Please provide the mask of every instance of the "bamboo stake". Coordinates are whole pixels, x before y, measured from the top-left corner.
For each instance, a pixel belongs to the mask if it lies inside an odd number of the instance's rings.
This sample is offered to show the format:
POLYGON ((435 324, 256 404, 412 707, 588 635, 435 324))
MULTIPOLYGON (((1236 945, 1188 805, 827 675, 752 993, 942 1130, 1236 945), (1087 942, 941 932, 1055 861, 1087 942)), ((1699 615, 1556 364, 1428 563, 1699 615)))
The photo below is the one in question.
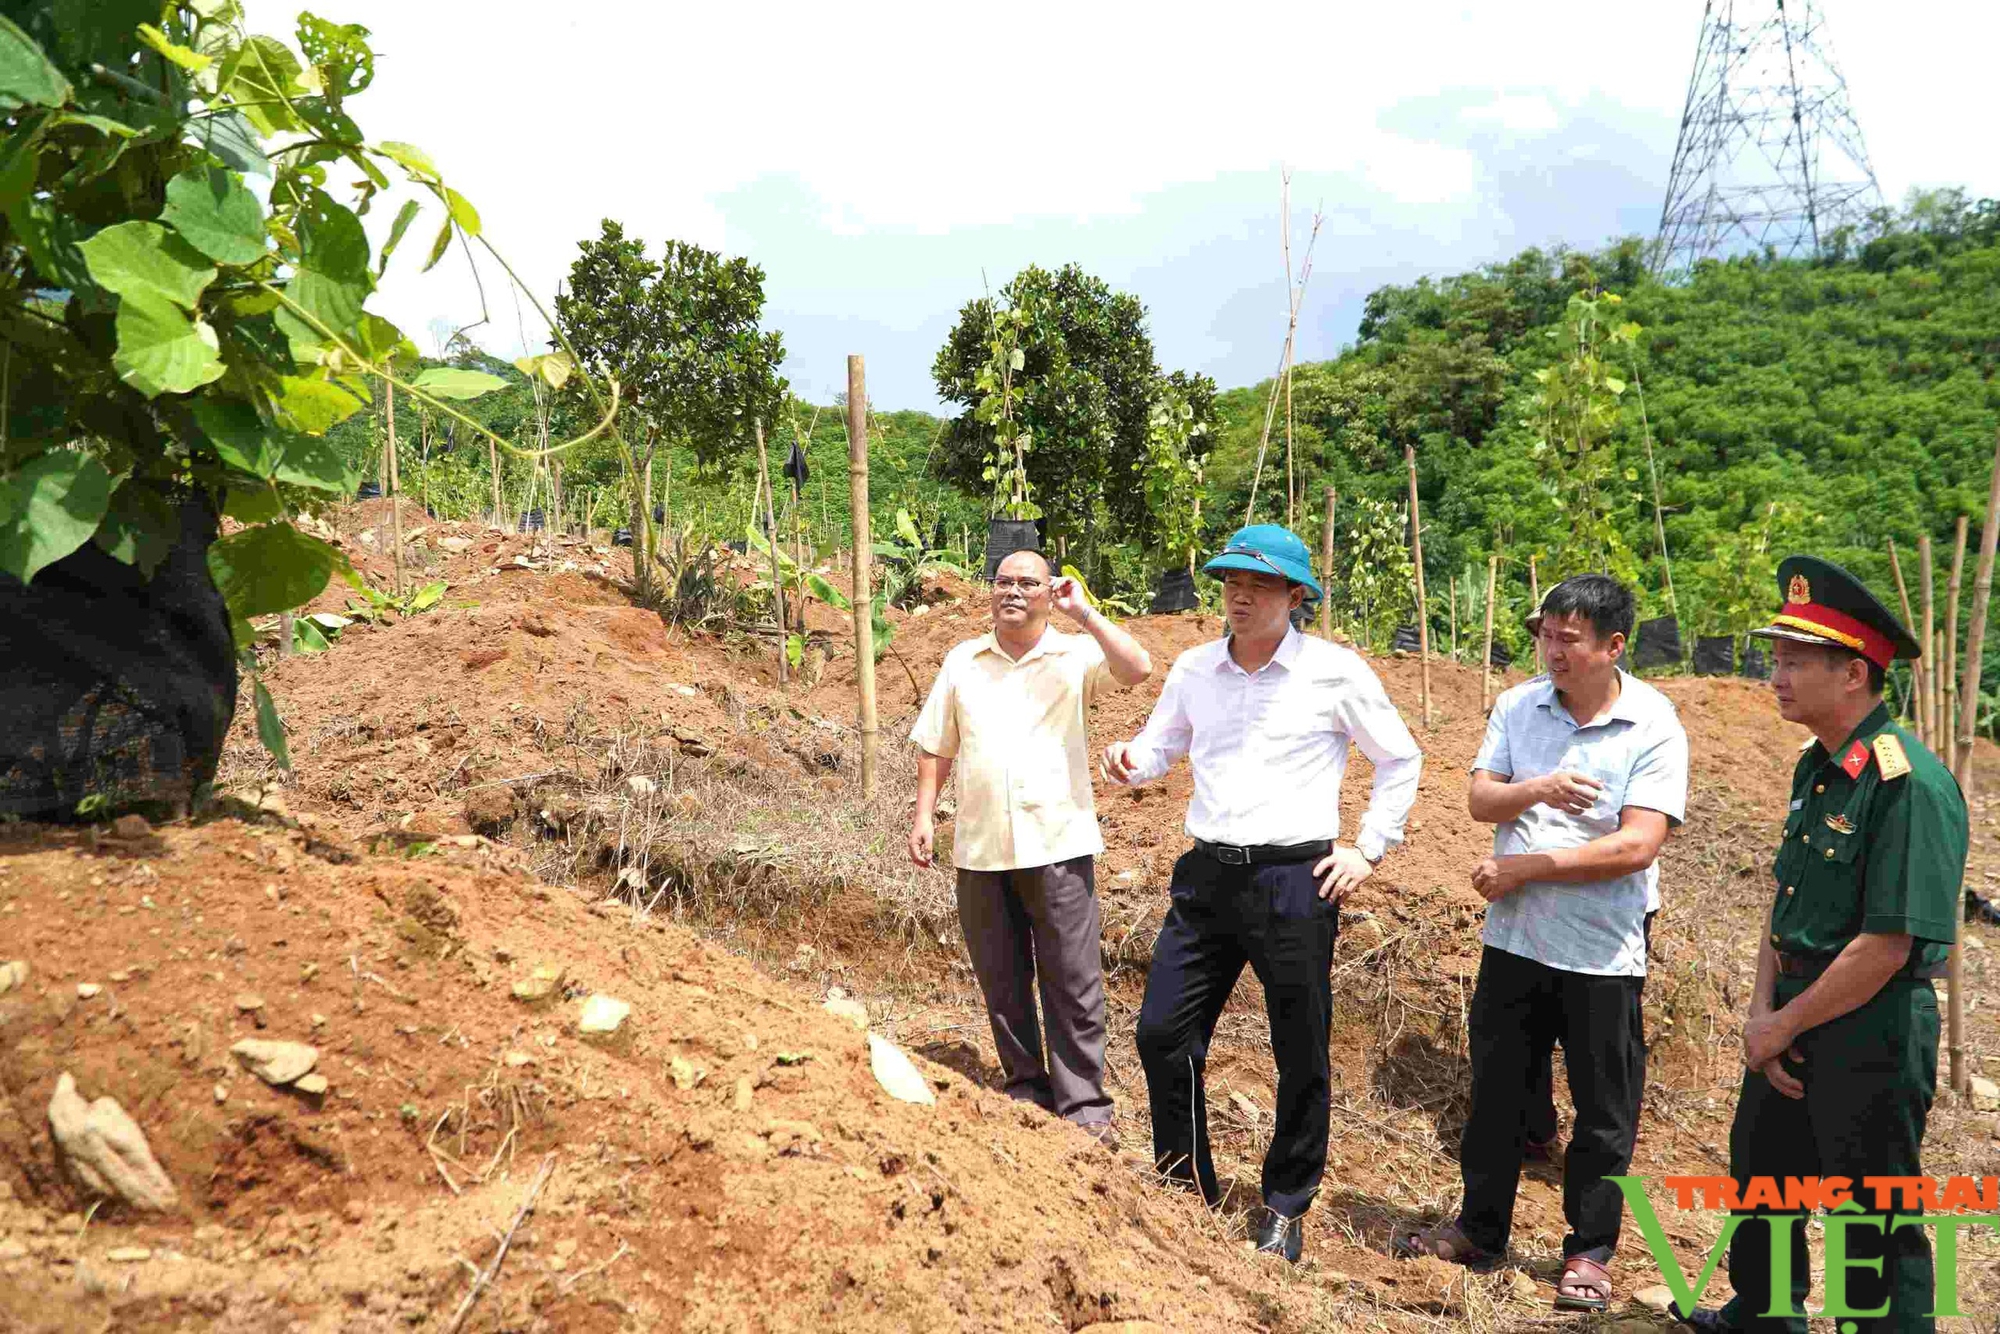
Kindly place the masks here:
POLYGON ((487 444, 492 497, 492 521, 494 525, 505 529, 500 462, 496 443, 489 438, 487 444))
POLYGON ((764 502, 766 537, 769 545, 773 586, 773 608, 777 632, 777 682, 782 689, 787 682, 787 622, 781 563, 781 545, 773 490, 770 483, 767 450, 761 418, 752 420, 758 450, 760 499, 764 502))
MULTIPOLYGON (((1959 712, 1957 722, 1957 780, 1969 809, 1972 799, 1974 741, 1977 721, 1983 649, 1995 559, 1996 545, 2000 545, 2000 433, 1996 434, 1996 457, 1989 482, 1989 498, 1982 524, 1980 551, 1968 629, 1968 642, 1959 688, 1959 712)), ((1962 939, 1952 947, 1949 964, 1948 1043, 1951 1087, 1962 1095, 1969 1093, 1970 1070, 1964 1061, 1964 1020, 1963 950, 1962 939)), ((1962 892, 1954 913, 1962 919, 1962 892)))
POLYGON ((1936 658, 1936 631, 1934 619, 1934 572, 1930 536, 1926 533, 1919 536, 1919 571, 1922 584, 1921 594, 1922 602, 1921 655, 1917 664, 1924 676, 1923 708, 1924 720, 1923 739, 1935 752, 1942 749, 1939 739, 1940 717, 1938 702, 1938 676, 1936 658))
POLYGON ((1482 688, 1481 705, 1482 717, 1489 710, 1491 697, 1491 664, 1493 637, 1494 609, 1497 581, 1497 553, 1489 555, 1489 572, 1485 616, 1484 650, 1482 656, 1482 688))
POLYGON ((395 594, 400 597, 404 590, 403 555, 403 539, 396 441, 395 403, 393 382, 384 377, 384 387, 386 398, 387 429, 387 475, 389 485, 385 493, 390 501, 394 550, 394 566, 395 594))
POLYGON ((1460 661, 1459 628, 1456 595, 1457 586, 1455 576, 1448 581, 1451 647, 1449 652, 1454 663, 1460 661))
MULTIPOLYGON (((1288 388, 1298 314, 1312 269, 1313 252, 1324 217, 1315 211, 1307 247, 1296 285, 1292 281, 1289 254, 1290 215, 1289 210, 1289 170, 1281 173, 1281 219, 1288 294, 1288 329, 1281 356, 1280 368, 1269 393, 1244 524, 1254 523, 1255 504, 1264 461, 1281 388, 1288 388)), ((1290 495, 1288 482, 1288 524, 1290 520, 1290 495)))
POLYGON ((1956 521, 1954 557, 1948 584, 1945 635, 1946 714, 1947 722, 1947 764, 1956 772, 1960 745, 1956 723, 1960 693, 1957 670, 1958 660, 1959 615, 1963 568, 1967 544, 1968 518, 1962 514, 1956 521))
MULTIPOLYGON (((1531 553, 1529 560, 1529 568, 1531 591, 1531 606, 1534 613, 1539 613, 1541 600, 1538 578, 1537 557, 1531 553)), ((1541 650, 1537 635, 1534 650, 1534 658, 1536 674, 1542 674, 1541 650)))
POLYGON ((1430 647, 1421 537, 1421 526, 1416 466, 1413 446, 1406 442, 1405 450, 1409 489, 1411 532, 1419 628, 1421 675, 1421 704, 1423 723, 1427 730, 1433 723, 1430 666, 1430 647))
POLYGON ((295 613, 288 609, 280 614, 280 624, 279 657, 283 659, 292 656, 295 625, 295 613))
MULTIPOLYGON (((1326 487, 1324 493, 1325 511, 1321 558, 1322 578, 1330 578, 1334 548, 1337 493, 1334 487, 1326 487)), ((1320 631, 1322 638, 1332 640, 1332 621, 1331 598, 1322 594, 1320 611, 1320 631)))
MULTIPOLYGON (((1923 686, 1922 673, 1918 663, 1912 663, 1910 669, 1910 688, 1906 703, 1908 715, 1920 741, 1928 742, 1923 724, 1923 686)), ((1898 592, 1903 625, 1908 629, 1914 625, 1910 602, 1902 573, 1894 539, 1889 539, 1888 550, 1892 572, 1898 592)))
POLYGON ((853 611, 857 659, 856 676, 859 698, 859 720, 862 747, 861 784, 863 802, 873 799, 876 765, 877 725, 870 575, 870 549, 868 495, 868 448, 864 359, 860 354, 848 355, 848 398, 847 402, 852 520, 853 611))

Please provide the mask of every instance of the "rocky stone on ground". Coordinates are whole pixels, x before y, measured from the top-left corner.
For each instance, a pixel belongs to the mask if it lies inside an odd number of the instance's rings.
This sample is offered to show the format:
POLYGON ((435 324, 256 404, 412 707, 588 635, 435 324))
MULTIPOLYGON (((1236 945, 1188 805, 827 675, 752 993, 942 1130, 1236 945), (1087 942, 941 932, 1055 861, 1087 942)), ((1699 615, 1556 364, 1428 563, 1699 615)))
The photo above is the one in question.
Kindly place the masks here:
POLYGON ((866 1030, 869 1023, 868 1011, 864 1003, 846 995, 840 988, 833 988, 823 1006, 827 1012, 850 1021, 859 1029, 866 1030))
POLYGON ((1632 1294, 1632 1301, 1649 1309, 1664 1313, 1669 1313, 1673 1303, 1673 1294, 1670 1288, 1662 1283, 1642 1288, 1632 1294))
POLYGON ((935 1104, 936 1098, 921 1073, 898 1047, 877 1035, 869 1034, 871 1071, 885 1092, 902 1101, 927 1105, 935 1104))
POLYGON ((565 968, 555 965, 541 965, 536 967, 528 978, 518 980, 512 984, 512 993, 517 999, 528 1002, 544 1001, 555 994, 563 980, 565 968))
POLYGON ((2000 1084, 1987 1077, 1974 1075, 1970 1079, 1970 1093, 1973 1107, 1977 1110, 1989 1111, 2000 1110, 2000 1084))
POLYGON ((142 1130, 115 1100, 107 1096, 88 1103, 77 1091, 72 1073, 62 1072, 47 1111, 53 1137, 78 1180, 88 1189, 100 1195, 114 1196, 139 1209, 165 1211, 178 1203, 175 1187, 154 1157, 142 1130))
POLYGON ((589 996, 582 1004, 578 1027, 584 1034, 608 1035, 616 1032, 630 1014, 631 1005, 627 1002, 600 993, 589 996))
POLYGON ((289 1085, 312 1070, 318 1058, 318 1050, 310 1045, 289 1041, 245 1039, 232 1045, 231 1052, 245 1068, 273 1086, 289 1085))
POLYGON ((502 833, 518 816, 518 804, 513 790, 505 784, 471 789, 466 793, 462 813, 467 823, 475 832, 492 836, 502 833))
POLYGON ((0 962, 0 995, 24 987, 31 976, 30 965, 24 960, 18 959, 0 962))

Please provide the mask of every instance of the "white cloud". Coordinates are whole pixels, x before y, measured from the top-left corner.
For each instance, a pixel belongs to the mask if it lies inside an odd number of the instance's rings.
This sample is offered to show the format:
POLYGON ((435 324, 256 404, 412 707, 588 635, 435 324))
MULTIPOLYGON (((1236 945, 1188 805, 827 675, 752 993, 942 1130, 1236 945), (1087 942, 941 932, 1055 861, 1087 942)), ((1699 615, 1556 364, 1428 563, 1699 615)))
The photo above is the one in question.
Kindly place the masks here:
MULTIPOLYGON (((650 241, 673 235, 752 255, 769 269, 773 313, 841 304, 854 328, 933 332, 986 266, 997 285, 1033 237, 1056 237, 1081 259, 1095 234, 1178 247, 1161 253, 1128 253, 1099 271, 1185 270, 1196 222, 1217 238, 1269 230, 1280 162, 1326 197, 1340 232, 1377 224, 1409 265, 1457 264, 1544 236, 1515 237, 1474 134, 1523 145, 1568 124, 1595 98, 1673 134, 1700 23, 1699 6, 1546 0, 1534 6, 1434 2, 1197 5, 1018 0, 1004 6, 902 3, 725 5, 495 0, 473 7, 434 0, 326 0, 315 12, 369 26, 380 58, 376 83, 353 107, 369 134, 420 143, 482 212, 493 240, 545 298, 601 217, 616 217, 650 241), (1189 202, 1181 187, 1265 172, 1267 196, 1233 195, 1239 213, 1160 219, 1152 211, 1189 202), (912 266, 850 260, 884 235, 907 239, 912 266), (755 213, 776 179, 795 183, 784 219, 755 213), (1385 126, 1385 115, 1436 98, 1434 122, 1385 126), (957 276, 940 299, 940 264, 957 276)), ((1994 6, 1823 4, 1884 189, 1895 199, 1910 184, 1968 181, 1978 191, 2000 194, 2000 166, 1958 127, 1983 124, 1984 55, 2000 35, 1994 6)), ((414 331, 440 313, 461 322, 477 313, 477 294, 457 256, 423 279, 414 272, 430 233, 420 226, 378 298, 386 313, 414 331)), ((489 273, 494 345, 511 350, 518 338, 513 301, 489 273)), ((289 35, 298 0, 249 0, 253 28, 289 35)), ((1201 292, 1267 283, 1275 258, 1241 275, 1210 275, 1201 292)), ((1218 246, 1216 261, 1239 263, 1241 246, 1218 246)), ((1157 314, 1174 293, 1147 293, 1157 314)))

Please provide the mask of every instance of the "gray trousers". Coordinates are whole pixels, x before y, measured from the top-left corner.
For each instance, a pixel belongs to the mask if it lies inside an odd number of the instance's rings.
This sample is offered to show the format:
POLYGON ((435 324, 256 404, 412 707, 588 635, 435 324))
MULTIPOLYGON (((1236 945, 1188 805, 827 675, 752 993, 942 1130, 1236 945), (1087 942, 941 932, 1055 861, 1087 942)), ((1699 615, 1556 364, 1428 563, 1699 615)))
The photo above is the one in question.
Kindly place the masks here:
POLYGON ((1107 1028, 1100 952, 1101 918, 1094 886, 1094 857, 1084 856, 1046 866, 999 871, 957 870, 956 892, 961 924, 986 1005, 1008 1093, 1082 1125, 1110 1121, 1113 1103, 1102 1087, 1107 1028), (1047 1030, 1047 1061, 1036 1006, 1037 981, 1047 1030))

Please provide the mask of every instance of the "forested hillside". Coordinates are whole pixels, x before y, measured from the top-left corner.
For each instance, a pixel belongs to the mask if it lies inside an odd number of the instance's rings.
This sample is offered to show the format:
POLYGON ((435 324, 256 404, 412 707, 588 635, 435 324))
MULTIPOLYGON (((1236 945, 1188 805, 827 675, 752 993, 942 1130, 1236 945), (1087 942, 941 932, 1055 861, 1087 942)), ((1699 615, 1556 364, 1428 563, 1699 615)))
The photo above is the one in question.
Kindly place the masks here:
MULTIPOLYGON (((1302 526, 1317 529, 1323 486, 1339 488, 1343 543, 1367 501, 1405 505, 1404 445, 1416 451, 1433 622, 1443 631, 1451 580, 1482 598, 1487 553, 1499 553, 1510 611, 1523 608, 1532 555, 1543 587, 1562 574, 1607 565, 1639 581, 1647 616, 1667 612, 1667 570, 1656 535, 1646 446, 1650 434, 1678 612, 1686 633, 1740 633, 1769 611, 1776 558, 1807 547, 1848 565, 1893 599, 1886 544, 1896 541, 1914 600, 1918 535, 1938 545, 1937 594, 1942 597, 1957 516, 1971 515, 1976 546, 2000 406, 2000 205, 1948 193, 1924 198, 1833 262, 1706 262, 1685 285, 1662 285, 1645 276, 1639 242, 1625 241, 1597 254, 1534 250, 1473 273, 1379 290, 1369 299, 1357 344, 1332 361, 1298 367, 1292 393, 1302 526), (1578 322, 1595 323, 1596 346, 1579 350, 1578 322), (1579 365, 1586 355, 1596 358, 1595 386, 1579 365)), ((1209 475, 1215 516, 1242 517, 1270 384, 1222 395, 1225 426, 1209 475)), ((1257 509, 1261 518, 1284 511, 1281 407, 1257 509)))
MULTIPOLYGON (((1296 367, 1291 396, 1294 526, 1318 549, 1325 487, 1339 491, 1334 604, 1349 633, 1379 645, 1414 616, 1407 557, 1405 445, 1416 453, 1434 643, 1450 646, 1455 599, 1465 655, 1484 600, 1487 555, 1500 556, 1499 638, 1520 649, 1532 557, 1541 586, 1583 568, 1610 568, 1638 584, 1646 616, 1677 612, 1684 634, 1740 634, 1769 612, 1777 558, 1808 547, 1848 565, 1893 599, 1887 547, 1894 539, 1914 601, 1919 534, 1930 534, 1942 599, 1957 516, 1970 515, 1975 546, 2000 407, 2000 205, 1946 192, 1921 197, 1819 262, 1710 261, 1684 283, 1665 285, 1647 276, 1637 239, 1593 253, 1537 248, 1474 272, 1377 290, 1368 301, 1356 344, 1333 360, 1296 367)), ((878 531, 906 507, 925 529, 977 547, 989 500, 946 480, 954 432, 927 413, 901 410, 872 417, 871 492, 878 531)), ((767 430, 772 469, 780 468, 795 435, 810 434, 803 523, 824 551, 848 532, 844 409, 790 400, 767 430)), ((1271 383, 1221 393, 1200 512, 1209 544, 1244 520, 1271 383)), ((748 517, 756 454, 746 440, 726 451, 723 471, 699 472, 687 447, 654 472, 655 499, 699 534, 739 538, 748 517)), ((468 515, 491 507, 487 450, 455 442, 449 424, 406 411, 399 423, 405 492, 427 485, 439 510, 468 515)), ((1088 545, 1069 545, 1100 589, 1143 602, 1161 559, 1101 500, 1088 545)), ((464 408, 521 444, 538 437, 538 407, 524 378, 461 344, 447 360, 507 375, 516 385, 464 408)), ((616 459, 601 441, 564 461, 569 506, 599 496, 598 526, 621 524, 616 459)), ((1286 516, 1285 414, 1281 394, 1259 485, 1258 519, 1286 516)), ((372 476, 384 431, 378 406, 338 428, 348 456, 372 476)), ((515 514, 529 499, 530 466, 503 457, 503 508, 515 514)), ((563 435, 573 405, 552 401, 554 435, 563 435)))

